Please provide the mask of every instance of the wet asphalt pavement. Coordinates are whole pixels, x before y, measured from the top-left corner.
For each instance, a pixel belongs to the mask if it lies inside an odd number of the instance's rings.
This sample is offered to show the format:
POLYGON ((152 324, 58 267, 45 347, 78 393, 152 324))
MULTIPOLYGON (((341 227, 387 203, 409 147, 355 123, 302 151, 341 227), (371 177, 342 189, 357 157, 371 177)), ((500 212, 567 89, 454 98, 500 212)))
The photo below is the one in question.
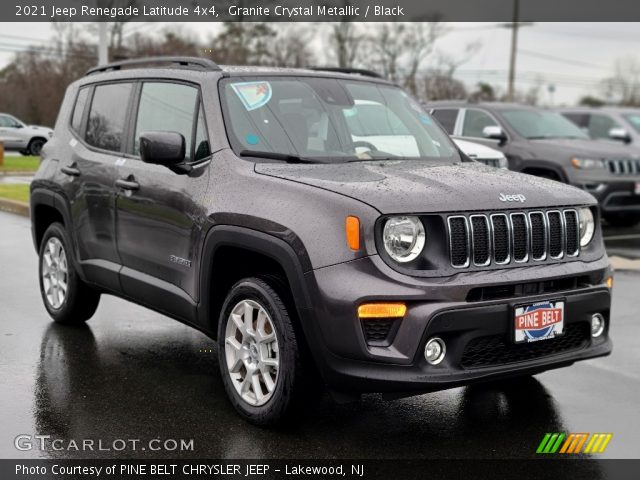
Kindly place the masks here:
MULTIPOLYGON (((339 405, 326 397, 295 425, 272 431, 251 426, 238 418, 223 392, 213 342, 202 334, 163 316, 111 296, 103 296, 97 313, 84 329, 53 325, 42 305, 37 286, 37 257, 32 246, 28 219, 0 212, 0 450, 0 458, 182 457, 225 458, 531 458, 545 432, 612 432, 614 436, 603 458, 640 458, 640 354, 638 306, 640 272, 617 272, 614 290, 612 334, 615 352, 609 357, 583 362, 565 369, 547 372, 523 381, 457 389, 388 402, 373 394, 356 403, 339 405), (102 439, 107 445, 114 439, 139 439, 143 443, 153 439, 194 439, 194 451, 48 452, 15 450, 14 439, 19 434, 45 434, 65 440, 102 439)), ((640 245, 639 232, 607 231, 606 236, 624 236, 610 246, 630 250, 640 245)))

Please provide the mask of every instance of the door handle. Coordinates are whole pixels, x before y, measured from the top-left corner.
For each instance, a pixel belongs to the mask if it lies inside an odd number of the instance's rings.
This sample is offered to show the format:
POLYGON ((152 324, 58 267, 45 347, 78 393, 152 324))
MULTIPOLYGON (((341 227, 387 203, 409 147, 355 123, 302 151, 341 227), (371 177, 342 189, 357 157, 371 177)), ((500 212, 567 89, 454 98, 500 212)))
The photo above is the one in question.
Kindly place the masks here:
POLYGON ((138 182, 136 182, 132 176, 125 179, 119 179, 116 181, 116 185, 123 190, 134 191, 138 190, 140 186, 138 182))
POLYGON ((76 161, 75 163, 74 161, 71 165, 67 166, 63 166, 62 165, 61 170, 64 174, 75 177, 80 176, 80 171, 77 167, 76 161))

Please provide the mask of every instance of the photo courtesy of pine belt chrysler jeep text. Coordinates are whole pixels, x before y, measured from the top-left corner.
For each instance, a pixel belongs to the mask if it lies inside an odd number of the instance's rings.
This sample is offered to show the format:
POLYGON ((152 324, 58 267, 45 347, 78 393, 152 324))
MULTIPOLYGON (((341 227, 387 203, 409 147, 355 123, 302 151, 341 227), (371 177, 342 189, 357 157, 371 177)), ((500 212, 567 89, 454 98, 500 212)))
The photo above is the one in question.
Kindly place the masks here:
POLYGON ((602 237, 596 200, 589 193, 554 181, 486 166, 463 155, 420 104, 400 88, 367 72, 220 66, 204 58, 168 57, 126 61, 95 68, 68 87, 51 140, 44 146, 42 163, 31 185, 32 236, 40 256, 40 286, 47 311, 59 323, 83 323, 95 313, 101 293, 117 295, 188 324, 217 340, 220 370, 227 395, 241 416, 259 425, 273 424, 309 407, 327 389, 338 399, 356 398, 363 392, 381 392, 390 397, 417 394, 478 382, 529 375, 611 353, 609 334, 612 276, 602 237), (385 114, 367 115, 371 105, 385 114))

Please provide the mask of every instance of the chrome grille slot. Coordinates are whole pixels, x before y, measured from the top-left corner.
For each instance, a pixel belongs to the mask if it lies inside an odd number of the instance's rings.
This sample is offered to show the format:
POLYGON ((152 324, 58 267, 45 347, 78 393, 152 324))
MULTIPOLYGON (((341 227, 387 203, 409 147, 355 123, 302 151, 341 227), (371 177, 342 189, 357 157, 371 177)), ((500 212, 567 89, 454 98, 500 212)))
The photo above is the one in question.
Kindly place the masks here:
POLYGON ((506 214, 495 214, 491 216, 491 220, 493 239, 493 256, 496 264, 505 264, 510 262, 510 232, 509 223, 506 214))
POLYGON ((564 249, 563 219, 562 214, 558 211, 549 211, 547 214, 548 229, 549 245, 549 256, 554 259, 559 259, 563 257, 564 249))
POLYGON ((566 252, 567 256, 572 257, 578 255, 579 251, 579 224, 578 215, 575 210, 565 210, 564 215, 566 234, 565 241, 566 239, 566 252))
POLYGON ((474 265, 479 266, 485 266, 489 264, 491 252, 490 244, 491 242, 489 224, 486 216, 482 215, 472 215, 470 217, 473 260, 474 265))
POLYGON ((566 257, 575 257, 580 254, 578 213, 575 209, 484 214, 454 215, 447 217, 450 263, 455 268, 466 268, 472 265, 478 267, 493 265, 506 265, 514 263, 525 263, 535 261, 560 260, 566 257))
POLYGON ((449 232, 450 252, 451 265, 456 268, 463 268, 469 266, 469 251, 470 247, 469 243, 469 231, 466 217, 462 216, 448 217, 449 232))
POLYGON ((513 213, 510 215, 512 228, 512 235, 513 255, 514 261, 519 263, 528 261, 529 255, 529 249, 530 247, 527 218, 524 213, 513 213))

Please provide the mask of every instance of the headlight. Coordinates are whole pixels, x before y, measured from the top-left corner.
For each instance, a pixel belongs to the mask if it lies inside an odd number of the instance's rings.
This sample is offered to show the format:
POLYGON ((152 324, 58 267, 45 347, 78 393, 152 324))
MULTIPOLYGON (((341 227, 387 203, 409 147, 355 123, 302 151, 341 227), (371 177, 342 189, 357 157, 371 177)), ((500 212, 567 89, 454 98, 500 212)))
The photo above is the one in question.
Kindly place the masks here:
POLYGON ((589 208, 581 208, 578 213, 579 220, 580 242, 580 246, 583 247, 587 246, 593 238, 595 230, 595 224, 593 214, 589 208))
POLYGON ((604 161, 600 159, 580 158, 575 157, 571 159, 572 166, 578 169, 603 169, 607 167, 604 161))
POLYGON ((384 246, 386 251, 392 259, 400 263, 410 262, 419 256, 424 247, 426 239, 426 235, 424 227, 420 219, 414 216, 399 216, 397 217, 392 217, 387 220, 383 230, 383 238, 384 246))

